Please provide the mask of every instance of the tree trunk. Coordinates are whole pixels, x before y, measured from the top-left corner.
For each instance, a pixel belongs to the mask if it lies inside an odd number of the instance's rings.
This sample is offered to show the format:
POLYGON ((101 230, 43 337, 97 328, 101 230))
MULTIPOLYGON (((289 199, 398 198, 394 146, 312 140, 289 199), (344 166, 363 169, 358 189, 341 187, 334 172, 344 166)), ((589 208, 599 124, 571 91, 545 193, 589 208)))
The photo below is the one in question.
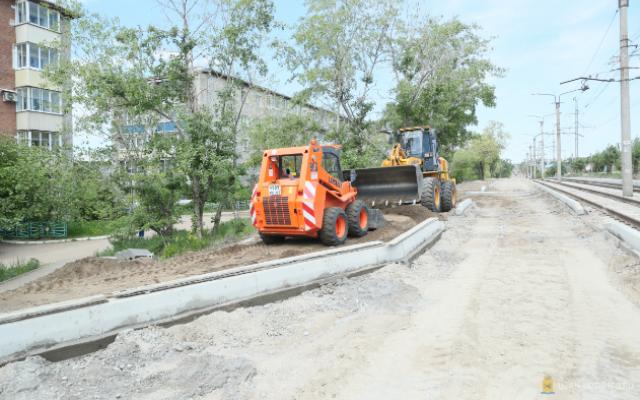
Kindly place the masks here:
POLYGON ((223 209, 224 206, 222 202, 220 202, 216 211, 213 222, 214 222, 214 226, 213 229, 216 230, 217 230, 221 222, 222 213, 223 209))
POLYGON ((203 199, 200 187, 200 181, 198 176, 192 176, 192 193, 194 210, 194 214, 195 218, 193 222, 195 232, 198 238, 202 238, 204 229, 203 221, 204 201, 207 199, 203 199))

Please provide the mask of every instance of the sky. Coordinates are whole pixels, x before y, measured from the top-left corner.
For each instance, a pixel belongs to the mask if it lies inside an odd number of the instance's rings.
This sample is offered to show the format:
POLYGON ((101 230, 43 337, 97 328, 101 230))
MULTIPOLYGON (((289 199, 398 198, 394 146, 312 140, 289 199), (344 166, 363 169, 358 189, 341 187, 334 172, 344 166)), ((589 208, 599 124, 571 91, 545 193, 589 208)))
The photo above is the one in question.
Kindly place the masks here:
MULTIPOLYGON (((616 0, 414 0, 407 8, 417 7, 431 16, 447 18, 457 17, 465 23, 475 23, 481 27, 479 34, 486 38, 493 38, 490 57, 494 63, 507 70, 503 77, 490 80, 496 88, 497 104, 495 108, 478 107, 478 126, 470 128, 479 132, 491 121, 502 122, 511 138, 504 156, 516 162, 523 160, 540 129, 537 116, 544 116, 544 132, 555 133, 555 109, 552 97, 532 96, 532 92, 557 94, 580 88, 579 82, 559 85, 564 81, 585 75, 607 79, 619 77, 619 71, 613 71, 619 52, 619 17, 616 0)), ((588 82, 590 90, 564 95, 561 99, 562 154, 564 158, 575 156, 575 104, 573 98, 577 99, 579 120, 579 156, 589 155, 611 144, 617 145, 620 141, 620 83, 588 82)), ((129 26, 167 23, 166 18, 154 0, 82 0, 88 10, 107 16, 119 17, 122 23, 129 26)), ((304 2, 300 0, 275 0, 276 18, 286 24, 294 24, 305 12, 304 2)), ((267 60, 270 68, 268 87, 291 96, 299 88, 287 81, 288 76, 275 60, 267 60)), ((387 71, 380 71, 376 91, 376 111, 379 112, 392 95, 393 75, 387 71)), ((640 80, 631 81, 631 100, 632 138, 640 137, 640 80)), ((629 10, 629 35, 633 45, 640 44, 640 0, 631 0, 629 10)), ((545 155, 550 160, 554 135, 545 135, 545 155)), ((629 50, 636 53, 631 59, 631 67, 640 67, 640 46, 629 50)), ((631 77, 640 76, 640 69, 631 69, 631 77)))

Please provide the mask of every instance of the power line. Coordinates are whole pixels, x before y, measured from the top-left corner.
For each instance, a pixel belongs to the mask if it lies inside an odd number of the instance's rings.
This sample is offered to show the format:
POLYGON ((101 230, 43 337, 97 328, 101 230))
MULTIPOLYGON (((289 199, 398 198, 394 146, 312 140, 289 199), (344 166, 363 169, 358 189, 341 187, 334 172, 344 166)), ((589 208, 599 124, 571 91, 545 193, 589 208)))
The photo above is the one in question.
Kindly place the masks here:
POLYGON ((583 107, 583 111, 589 107, 595 103, 595 102, 609 86, 609 85, 610 84, 606 83, 601 87, 600 91, 590 98, 583 107))
POLYGON ((606 30, 597 48, 583 74, 581 75, 586 75, 587 71, 588 71, 599 52, 612 26, 614 22, 619 11, 617 7, 606 30))

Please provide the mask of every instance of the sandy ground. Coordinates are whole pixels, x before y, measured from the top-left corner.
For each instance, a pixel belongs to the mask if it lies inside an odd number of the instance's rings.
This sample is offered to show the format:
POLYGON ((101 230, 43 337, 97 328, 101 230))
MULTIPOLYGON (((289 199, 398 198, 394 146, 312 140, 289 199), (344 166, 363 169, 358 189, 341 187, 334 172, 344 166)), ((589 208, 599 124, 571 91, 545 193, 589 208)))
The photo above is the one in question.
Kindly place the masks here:
POLYGON ((636 399, 640 397, 640 309, 632 287, 638 284, 638 261, 617 247, 617 242, 598 232, 522 180, 497 181, 492 189, 504 193, 498 197, 481 196, 467 217, 451 217, 441 241, 409 265, 390 265, 371 274, 330 284, 274 304, 209 314, 193 322, 165 329, 156 327, 122 333, 106 350, 54 364, 37 357, 0 368, 0 398, 23 399, 378 399, 636 399), (553 377, 556 393, 552 396, 539 394, 545 373, 553 377))
MULTIPOLYGON (((114 291, 163 282, 179 278, 227 269, 232 267, 248 265, 263 261, 294 256, 327 248, 317 240, 299 239, 290 239, 282 245, 264 246, 255 234, 252 239, 246 240, 247 244, 228 244, 196 252, 192 252, 164 261, 145 261, 121 262, 116 260, 90 257, 70 263, 49 274, 17 288, 0 293, 0 312, 4 312, 99 294, 108 294, 114 291)), ((346 244, 354 244, 377 240, 390 240, 433 214, 420 205, 385 209, 386 225, 362 238, 349 238, 346 244)))

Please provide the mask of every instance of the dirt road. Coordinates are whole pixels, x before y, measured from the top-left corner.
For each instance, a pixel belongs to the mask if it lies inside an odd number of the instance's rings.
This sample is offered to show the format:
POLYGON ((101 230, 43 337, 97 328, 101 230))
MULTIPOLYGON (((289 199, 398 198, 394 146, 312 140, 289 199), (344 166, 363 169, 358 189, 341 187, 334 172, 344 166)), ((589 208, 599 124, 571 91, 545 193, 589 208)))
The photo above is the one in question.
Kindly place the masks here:
POLYGON ((468 217, 448 219, 447 230, 439 242, 410 265, 391 265, 367 275, 335 283, 277 303, 208 315, 188 324, 122 333, 108 349, 76 359, 52 364, 37 357, 0 368, 0 397, 16 399, 50 398, 145 399, 450 399, 640 399, 640 311, 637 294, 640 271, 638 260, 617 248, 617 242, 592 228, 522 180, 498 181, 491 189, 503 193, 499 196, 482 195, 468 217), (543 376, 553 377, 555 395, 541 395, 543 376))

